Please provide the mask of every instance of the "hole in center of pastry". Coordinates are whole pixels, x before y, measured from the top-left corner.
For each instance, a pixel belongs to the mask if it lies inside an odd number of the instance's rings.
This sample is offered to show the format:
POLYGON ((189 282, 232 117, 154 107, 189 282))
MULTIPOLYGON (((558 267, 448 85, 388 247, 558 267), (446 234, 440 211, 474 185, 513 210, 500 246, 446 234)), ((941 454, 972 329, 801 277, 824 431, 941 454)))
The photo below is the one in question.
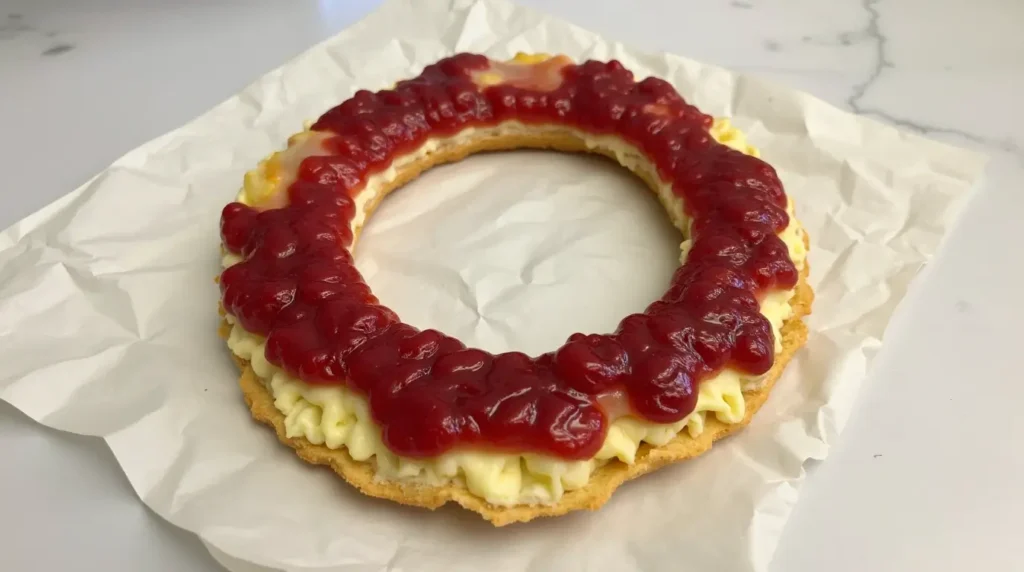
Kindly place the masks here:
POLYGON ((517 151, 475 155, 456 163, 434 168, 387 197, 364 225, 355 254, 356 264, 381 302, 396 311, 403 320, 419 328, 434 328, 453 336, 469 346, 497 352, 514 350, 536 355, 560 346, 572 332, 611 332, 625 315, 640 311, 663 294, 679 262, 680 233, 671 223, 659 201, 640 179, 610 160, 587 155, 541 151, 517 151))

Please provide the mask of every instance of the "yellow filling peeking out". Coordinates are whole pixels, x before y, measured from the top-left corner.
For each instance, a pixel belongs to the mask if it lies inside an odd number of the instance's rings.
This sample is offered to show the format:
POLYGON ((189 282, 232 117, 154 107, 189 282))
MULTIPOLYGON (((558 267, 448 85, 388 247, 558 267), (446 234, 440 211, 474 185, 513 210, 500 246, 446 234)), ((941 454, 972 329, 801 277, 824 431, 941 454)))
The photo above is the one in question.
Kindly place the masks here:
POLYGON ((541 63, 551 58, 551 55, 542 53, 529 54, 522 52, 518 52, 511 61, 522 64, 532 64, 541 63))
POLYGON ((748 143, 743 132, 734 127, 728 118, 714 118, 712 126, 709 130, 709 134, 718 142, 751 156, 756 157, 760 156, 758 149, 748 143))

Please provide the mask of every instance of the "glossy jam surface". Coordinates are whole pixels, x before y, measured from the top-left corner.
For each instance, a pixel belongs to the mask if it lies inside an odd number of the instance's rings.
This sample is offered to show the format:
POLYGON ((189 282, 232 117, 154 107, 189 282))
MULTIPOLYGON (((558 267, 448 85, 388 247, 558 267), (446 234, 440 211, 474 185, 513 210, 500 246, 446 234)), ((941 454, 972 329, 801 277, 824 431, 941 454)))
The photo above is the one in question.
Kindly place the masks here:
POLYGON ((362 91, 323 115, 312 129, 333 135, 322 144, 329 154, 304 158, 282 208, 260 209, 233 202, 223 210, 221 228, 225 247, 245 260, 225 270, 220 281, 224 306, 248 331, 267 337, 266 359, 310 384, 345 384, 368 397, 373 418, 382 427, 385 444, 396 454, 409 457, 435 456, 458 447, 547 454, 566 459, 590 458, 599 450, 610 422, 598 398, 613 392, 626 396, 633 414, 658 424, 681 420, 695 408, 699 382, 728 365, 753 375, 765 373, 773 364, 774 338, 769 322, 759 313, 759 299, 764 292, 795 287, 799 275, 777 233, 787 226, 786 197, 774 170, 762 161, 720 145, 708 135, 711 118, 686 103, 668 82, 651 77, 638 82, 618 61, 561 65, 562 82, 481 84, 473 79, 491 68, 485 56, 461 54, 431 65, 418 77, 381 92, 362 91), (511 118, 525 123, 564 124, 592 134, 615 134, 643 151, 682 199, 692 220, 693 248, 661 298, 641 313, 625 317, 612 335, 574 334, 557 350, 534 358, 515 351, 494 356, 434 330, 419 330, 401 322, 396 314, 380 304, 355 268, 349 251, 355 196, 371 174, 386 169, 394 158, 418 148, 427 138, 451 135, 466 127, 493 125, 511 118))

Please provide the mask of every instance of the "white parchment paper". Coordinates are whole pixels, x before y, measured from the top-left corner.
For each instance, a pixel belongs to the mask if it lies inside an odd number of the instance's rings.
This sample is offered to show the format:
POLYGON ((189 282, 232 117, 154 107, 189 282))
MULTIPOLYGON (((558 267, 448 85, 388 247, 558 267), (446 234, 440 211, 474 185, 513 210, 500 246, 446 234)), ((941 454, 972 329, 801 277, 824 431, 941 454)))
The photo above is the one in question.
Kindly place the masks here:
MULTIPOLYGON (((0 396, 48 427, 104 437, 140 498, 164 518, 200 535, 221 562, 238 571, 260 566, 293 570, 765 570, 796 498, 808 459, 822 459, 843 426, 890 316, 942 239, 984 165, 979 157, 842 112, 809 96, 675 56, 642 54, 565 23, 495 0, 442 3, 393 0, 367 19, 270 73, 194 122, 130 152, 90 182, 0 234, 0 396), (780 173, 812 238, 812 284, 818 292, 808 341, 750 427, 695 461, 666 469, 622 488, 603 510, 497 529, 456 508, 430 513, 360 496, 326 470, 307 467, 250 418, 235 383, 237 374, 217 330, 218 213, 237 191, 243 173, 309 120, 361 88, 378 89, 458 50, 507 57, 518 51, 565 53, 577 58, 619 59, 637 74, 663 76, 706 112, 733 117, 780 173)), ((431 172, 387 200, 363 234, 357 263, 381 299, 414 325, 436 327, 490 350, 546 351, 575 331, 605 331, 661 294, 676 263, 679 239, 649 193, 618 167, 596 159, 531 151, 476 157, 431 172)))

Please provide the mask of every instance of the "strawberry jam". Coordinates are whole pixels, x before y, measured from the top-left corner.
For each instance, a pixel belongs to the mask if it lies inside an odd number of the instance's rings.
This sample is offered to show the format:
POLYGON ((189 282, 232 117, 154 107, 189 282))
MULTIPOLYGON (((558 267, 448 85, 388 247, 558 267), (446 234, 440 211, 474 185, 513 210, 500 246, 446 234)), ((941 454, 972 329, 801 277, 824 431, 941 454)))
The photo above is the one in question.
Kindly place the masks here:
POLYGON ((759 311, 759 299, 765 292, 795 287, 798 273, 777 233, 787 226, 786 198, 776 173, 768 164, 715 142, 708 132, 712 119, 687 103, 668 82, 653 77, 638 81, 617 61, 563 65, 560 84, 537 87, 521 81, 480 85, 472 79, 492 65, 483 55, 460 54, 427 67, 421 75, 380 92, 361 91, 317 120, 312 130, 332 135, 322 144, 328 153, 303 159, 283 208, 257 209, 234 202, 223 210, 221 228, 224 246, 245 260, 225 270, 220 280, 223 305, 247 331, 267 337, 266 359, 312 385, 344 385, 367 397, 374 420, 382 427, 384 442, 396 454, 411 457, 432 457, 456 448, 543 453, 566 459, 590 458, 600 449, 610 420, 598 397, 612 393, 626 396, 632 415, 657 423, 677 422, 694 410, 700 382, 727 366, 754 375, 765 373, 773 364, 773 329, 759 311), (413 329, 375 298, 351 259, 353 199, 371 174, 387 168, 394 158, 417 149, 428 139, 514 119, 529 124, 562 124, 593 134, 613 134, 642 150, 684 203, 692 224, 693 246, 685 264, 675 273, 665 295, 641 313, 625 317, 613 334, 574 334, 557 350, 534 358, 515 351, 498 355, 471 348, 438 331, 413 329))

